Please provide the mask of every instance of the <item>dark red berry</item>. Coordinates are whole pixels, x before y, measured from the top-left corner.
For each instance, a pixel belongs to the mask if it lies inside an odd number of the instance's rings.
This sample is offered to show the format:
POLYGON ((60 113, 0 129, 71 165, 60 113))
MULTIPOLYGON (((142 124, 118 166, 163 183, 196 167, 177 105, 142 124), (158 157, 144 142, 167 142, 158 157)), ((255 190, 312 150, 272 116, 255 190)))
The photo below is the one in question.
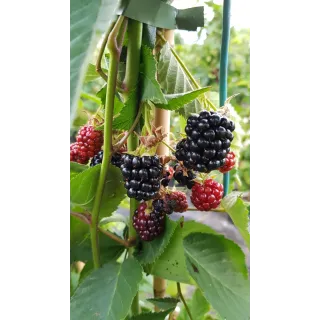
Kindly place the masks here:
POLYGON ((147 204, 143 201, 138 207, 133 217, 133 225, 140 237, 144 241, 151 241, 163 233, 165 226, 165 214, 160 211, 152 211, 149 213, 147 209, 147 204))
POLYGON ((85 152, 81 152, 80 149, 80 148, 77 142, 75 142, 70 144, 70 161, 77 162, 83 164, 87 164, 89 160, 88 156, 85 152))
POLYGON ((206 179, 203 184, 196 183, 192 188, 192 193, 190 197, 191 201, 194 205, 199 211, 208 211, 214 209, 218 207, 221 201, 223 194, 223 185, 212 179, 206 179))
POLYGON ((221 173, 225 173, 231 170, 235 165, 236 161, 236 157, 234 152, 229 152, 226 157, 225 160, 225 164, 223 166, 219 168, 219 170, 221 173))
POLYGON ((76 142, 70 145, 70 161, 77 162, 83 164, 87 164, 91 158, 98 154, 103 144, 103 135, 101 131, 95 130, 92 125, 86 125, 79 129, 76 139, 76 142))

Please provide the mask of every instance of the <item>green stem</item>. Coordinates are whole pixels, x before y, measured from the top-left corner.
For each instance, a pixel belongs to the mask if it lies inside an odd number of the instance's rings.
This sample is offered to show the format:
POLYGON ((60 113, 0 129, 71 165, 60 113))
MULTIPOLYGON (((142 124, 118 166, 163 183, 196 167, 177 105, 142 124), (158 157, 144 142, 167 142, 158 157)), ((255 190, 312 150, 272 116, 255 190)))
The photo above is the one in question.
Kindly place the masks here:
POLYGON ((146 106, 144 108, 144 116, 145 120, 144 125, 146 128, 148 135, 152 135, 152 130, 150 124, 150 116, 149 118, 150 112, 146 106))
MULTIPOLYGON (((127 32, 128 36, 126 68, 124 83, 127 92, 123 94, 124 100, 127 101, 129 97, 135 101, 135 105, 136 109, 135 114, 139 113, 138 112, 139 100, 138 83, 140 68, 140 63, 142 39, 142 29, 143 25, 139 22, 134 20, 128 19, 128 30, 127 32)), ((134 199, 130 199, 130 213, 129 236, 129 240, 136 237, 136 232, 133 226, 132 222, 133 216, 135 211, 138 206, 138 201, 134 199)), ((137 136, 132 132, 129 136, 127 141, 128 151, 136 150, 139 144, 139 140, 137 136)), ((139 292, 132 301, 131 309, 132 315, 136 315, 140 313, 139 300, 139 292)), ((132 255, 133 252, 132 247, 129 251, 129 255, 132 255)), ((136 131, 140 131, 139 124, 137 124, 136 131)))
POLYGON ((91 100, 93 102, 97 103, 99 105, 101 104, 101 100, 95 96, 92 95, 85 92, 81 92, 81 98, 88 99, 86 100, 91 100))
POLYGON ((95 269, 100 268, 100 256, 99 252, 98 229, 100 205, 103 194, 106 179, 108 171, 112 149, 112 130, 113 112, 116 89, 118 67, 120 56, 120 51, 116 39, 118 33, 124 18, 120 16, 109 36, 107 44, 110 54, 109 76, 107 86, 106 101, 104 119, 105 119, 104 132, 104 145, 103 143, 104 154, 101 167, 98 184, 95 196, 91 217, 91 224, 90 228, 93 259, 95 269))
POLYGON ((178 293, 182 301, 190 319, 191 320, 193 320, 190 310, 183 296, 181 289, 180 283, 178 281, 177 283, 177 287, 178 293))
POLYGON ((162 139, 161 143, 162 143, 169 149, 174 153, 175 153, 175 150, 169 145, 164 141, 162 139))

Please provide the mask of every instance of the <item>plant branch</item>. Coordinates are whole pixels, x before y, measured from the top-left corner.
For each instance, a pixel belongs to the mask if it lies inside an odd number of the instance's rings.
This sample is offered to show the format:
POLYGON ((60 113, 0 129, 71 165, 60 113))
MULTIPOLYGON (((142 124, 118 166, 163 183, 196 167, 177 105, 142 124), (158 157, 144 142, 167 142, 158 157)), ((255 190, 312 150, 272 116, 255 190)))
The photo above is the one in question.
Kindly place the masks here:
POLYGON ((175 153, 175 150, 163 140, 161 140, 161 144, 162 143, 174 153, 175 153))
MULTIPOLYGON (((103 70, 101 64, 105 49, 108 43, 108 40, 111 35, 111 39, 112 38, 115 37, 115 41, 116 47, 118 51, 120 51, 122 47, 125 31, 126 33, 128 19, 126 17, 120 16, 116 22, 112 24, 111 25, 109 29, 106 33, 103 39, 100 50, 99 51, 97 60, 96 65, 96 70, 103 79, 107 82, 108 82, 108 76, 103 70), (116 38, 114 35, 114 33, 118 33, 117 34, 116 38), (112 35, 110 34, 113 33, 112 35)), ((116 81, 118 91, 123 92, 125 91, 125 89, 123 85, 124 84, 117 80, 116 81)))
MULTIPOLYGON (((196 89, 200 89, 201 87, 192 75, 188 68, 187 67, 181 59, 175 50, 170 45, 170 49, 172 53, 180 65, 183 70, 186 74, 196 89)), ((212 109, 216 111, 217 109, 210 100, 206 97, 205 96, 205 101, 210 105, 212 109)), ((168 41, 164 38, 164 37, 161 32, 157 31, 157 33, 162 40, 166 42, 168 41)))
MULTIPOLYGON (((114 26, 114 27, 110 33, 106 44, 110 52, 109 78, 107 84, 106 101, 104 119, 105 119, 104 130, 104 142, 103 146, 104 154, 101 167, 98 184, 96 192, 92 211, 90 228, 91 236, 93 259, 95 269, 100 268, 100 260, 98 236, 98 228, 100 207, 105 185, 105 181, 107 176, 112 152, 112 127, 114 103, 116 88, 118 67, 121 50, 118 46, 117 37, 123 21, 125 17, 120 16, 114 26)), ((98 61, 103 56, 100 53, 98 61)))
POLYGON ((107 230, 105 230, 99 227, 100 228, 98 228, 100 232, 104 234, 113 240, 117 242, 127 248, 131 247, 133 245, 131 244, 127 241, 119 237, 111 232, 107 230))
POLYGON ((75 212, 70 212, 70 214, 80 220, 86 224, 90 225, 91 223, 87 216, 81 213, 75 212))
POLYGON ((108 38, 111 32, 115 25, 115 22, 111 24, 102 41, 102 42, 98 55, 96 65, 96 70, 103 79, 107 82, 108 82, 108 77, 104 72, 102 69, 101 64, 102 59, 108 40, 108 38))
POLYGON ((122 146, 128 138, 132 132, 133 132, 139 121, 142 113, 142 105, 141 103, 138 112, 134 121, 131 127, 127 132, 123 138, 113 146, 113 152, 117 152, 122 146))
MULTIPOLYGON (((113 240, 117 242, 127 248, 134 246, 135 242, 136 241, 130 240, 132 241, 127 241, 119 237, 111 232, 100 227, 98 227, 98 230, 113 240)), ((76 212, 70 212, 70 214, 86 224, 89 225, 91 224, 90 220, 90 216, 88 217, 84 214, 76 212)))
POLYGON ((190 319, 191 320, 193 320, 190 310, 183 296, 181 289, 180 283, 178 281, 177 284, 177 288, 179 296, 181 299, 187 312, 190 319))

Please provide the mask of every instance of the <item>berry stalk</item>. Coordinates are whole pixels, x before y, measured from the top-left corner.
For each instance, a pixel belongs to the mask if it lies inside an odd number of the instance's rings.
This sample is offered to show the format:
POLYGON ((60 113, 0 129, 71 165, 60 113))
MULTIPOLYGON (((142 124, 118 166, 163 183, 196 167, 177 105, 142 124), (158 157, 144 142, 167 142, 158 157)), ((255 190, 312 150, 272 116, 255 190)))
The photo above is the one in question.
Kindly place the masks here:
MULTIPOLYGON (((123 42, 117 43, 117 35, 125 18, 120 15, 113 29, 109 35, 107 44, 110 54, 109 76, 107 86, 106 101, 104 119, 105 119, 104 132, 104 156, 102 162, 101 169, 92 212, 92 217, 90 229, 92 250, 94 266, 95 270, 100 267, 100 258, 98 236, 98 227, 100 206, 110 162, 112 143, 112 126, 113 116, 114 100, 116 91, 117 75, 121 49, 123 42)), ((103 46, 100 50, 104 50, 103 46)))

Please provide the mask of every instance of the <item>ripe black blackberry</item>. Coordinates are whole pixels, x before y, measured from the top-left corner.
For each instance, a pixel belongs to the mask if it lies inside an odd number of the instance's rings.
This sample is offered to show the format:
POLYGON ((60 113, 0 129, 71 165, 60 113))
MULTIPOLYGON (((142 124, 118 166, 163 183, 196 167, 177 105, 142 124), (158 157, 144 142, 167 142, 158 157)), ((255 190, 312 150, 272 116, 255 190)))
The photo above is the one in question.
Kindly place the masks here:
POLYGON ((185 175, 182 169, 179 165, 174 166, 175 172, 173 176, 176 181, 183 186, 187 186, 188 189, 191 189, 195 183, 193 180, 194 178, 195 180, 196 176, 193 172, 192 170, 187 170, 187 175, 185 175))
POLYGON ((100 151, 91 159, 90 166, 91 167, 95 166, 102 163, 103 155, 103 150, 100 151))
POLYGON ((146 156, 140 157, 127 154, 123 156, 121 166, 120 166, 125 183, 125 188, 127 189, 127 193, 128 197, 133 198, 137 200, 149 200, 155 198, 159 191, 160 187, 160 182, 162 175, 163 168, 157 156, 146 156))
POLYGON ((165 215, 162 211, 152 210, 154 211, 147 210, 147 204, 143 201, 138 207, 133 217, 133 225, 140 237, 144 241, 151 241, 160 235, 161 235, 164 230, 165 226, 165 215))
MULTIPOLYGON (((111 163, 116 166, 120 168, 120 167, 122 163, 122 159, 123 155, 119 153, 116 153, 112 155, 111 159, 111 163)), ((98 152, 98 154, 93 157, 90 163, 90 165, 91 167, 102 163, 103 155, 103 150, 102 150, 98 152)))
POLYGON ((122 160, 124 156, 123 154, 119 153, 114 153, 111 158, 111 163, 115 166, 119 168, 120 168, 123 162, 122 161, 122 160))
POLYGON ((195 170, 201 172, 209 172, 219 168, 225 164, 227 154, 230 152, 230 147, 233 136, 232 132, 235 130, 235 125, 233 121, 213 111, 203 111, 198 115, 193 115, 188 118, 185 130, 187 137, 179 142, 176 147, 176 156, 177 160, 182 161, 186 168, 195 170))

